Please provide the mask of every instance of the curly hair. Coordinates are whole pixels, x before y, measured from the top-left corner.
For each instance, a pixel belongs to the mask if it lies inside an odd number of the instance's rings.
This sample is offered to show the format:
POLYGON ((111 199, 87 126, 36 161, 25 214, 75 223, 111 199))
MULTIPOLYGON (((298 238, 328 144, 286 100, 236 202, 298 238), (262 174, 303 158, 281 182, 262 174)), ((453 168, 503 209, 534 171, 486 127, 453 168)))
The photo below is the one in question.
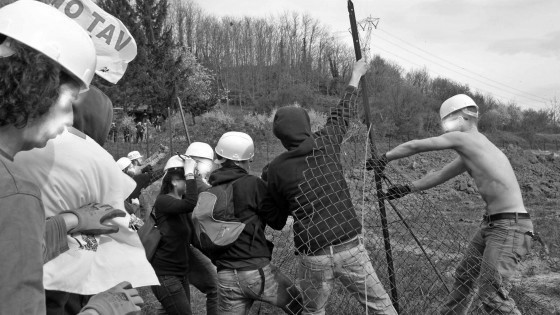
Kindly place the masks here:
POLYGON ((69 76, 63 72, 61 66, 43 54, 13 39, 6 39, 11 41, 11 47, 15 53, 8 57, 0 58, 0 111, 0 127, 13 125, 17 128, 22 128, 26 126, 28 121, 44 115, 59 96, 59 88, 61 81, 68 80, 69 76))

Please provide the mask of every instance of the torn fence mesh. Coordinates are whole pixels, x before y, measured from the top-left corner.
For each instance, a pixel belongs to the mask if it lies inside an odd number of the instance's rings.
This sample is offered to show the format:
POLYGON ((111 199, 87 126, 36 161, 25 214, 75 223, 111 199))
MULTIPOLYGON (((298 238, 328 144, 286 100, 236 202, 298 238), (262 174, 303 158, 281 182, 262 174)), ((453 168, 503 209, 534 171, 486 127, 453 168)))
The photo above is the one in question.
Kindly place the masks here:
MULTIPOLYGON (((276 245, 272 263, 294 279, 301 289, 301 279, 297 277, 301 258, 293 254, 299 251, 313 255, 313 251, 332 240, 346 239, 345 234, 350 233, 355 225, 348 222, 359 222, 359 231, 372 264, 386 292, 390 295, 400 314, 434 314, 441 312, 453 286, 456 269, 468 250, 470 239, 474 231, 472 227, 450 222, 440 206, 430 201, 426 195, 414 194, 386 202, 387 226, 391 248, 385 249, 373 171, 369 172, 364 169, 366 157, 370 157, 366 127, 359 121, 360 113, 355 96, 330 111, 327 127, 314 134, 314 153, 307 158, 307 168, 304 172, 305 181, 299 185, 302 193, 296 198, 301 207, 292 213, 294 217, 282 231, 267 230, 268 237, 276 245), (392 251, 395 285, 392 291, 387 262, 387 250, 392 251), (293 245, 295 239, 298 249, 293 245), (316 225, 308 224, 316 221, 316 225)), ((459 299, 456 303, 468 309, 469 314, 486 313, 480 297, 480 287, 497 285, 500 278, 495 268, 479 261, 463 267, 463 275, 468 279, 459 291, 453 291, 453 297, 459 299), (466 286, 473 287, 467 296, 466 286)), ((357 284, 345 282, 338 274, 326 304, 326 314, 365 314, 366 310, 358 300, 359 295, 353 287, 357 284)), ((547 310, 539 302, 524 294, 522 288, 513 285, 508 294, 515 300, 518 310, 506 301, 494 309, 493 314, 547 314, 547 310)), ((397 170, 389 165, 385 171, 384 190, 392 184, 407 184, 408 180, 397 170)))

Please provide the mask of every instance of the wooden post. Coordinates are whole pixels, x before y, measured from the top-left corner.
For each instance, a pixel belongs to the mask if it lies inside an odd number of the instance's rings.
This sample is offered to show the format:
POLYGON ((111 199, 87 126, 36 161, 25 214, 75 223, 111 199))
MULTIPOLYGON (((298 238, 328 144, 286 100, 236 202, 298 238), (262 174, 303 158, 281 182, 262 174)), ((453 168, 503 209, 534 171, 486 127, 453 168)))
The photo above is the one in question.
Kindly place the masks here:
POLYGON ((173 146, 172 139, 173 133, 172 129, 171 116, 171 110, 169 106, 168 108, 168 117, 167 117, 169 128, 168 127, 169 133, 169 140, 170 152, 173 152, 173 146))

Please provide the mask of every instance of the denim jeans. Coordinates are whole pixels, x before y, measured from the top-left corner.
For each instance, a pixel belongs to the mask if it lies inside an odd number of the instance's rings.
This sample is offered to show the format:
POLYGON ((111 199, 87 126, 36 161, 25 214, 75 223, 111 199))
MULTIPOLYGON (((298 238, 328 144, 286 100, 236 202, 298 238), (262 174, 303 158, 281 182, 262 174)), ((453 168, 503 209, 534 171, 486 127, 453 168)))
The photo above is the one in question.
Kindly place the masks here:
POLYGON ((264 275, 264 286, 262 277, 259 270, 241 271, 226 269, 218 272, 218 279, 219 287, 218 291, 219 301, 219 314, 227 315, 248 314, 252 305, 255 300, 262 301, 280 307, 288 314, 301 314, 301 296, 299 291, 290 279, 285 276, 280 270, 270 264, 266 266, 262 268, 264 275))
POLYGON ((217 310, 218 306, 218 288, 216 267, 212 264, 211 260, 200 251, 192 246, 189 246, 188 250, 189 262, 189 268, 188 277, 190 284, 206 295, 206 315, 214 315, 218 314, 217 310))
POLYGON ((505 219, 482 224, 472 239, 466 254, 456 269, 453 289, 441 310, 441 314, 466 314, 472 300, 472 296, 477 278, 479 286, 478 293, 483 304, 485 311, 492 314, 521 314, 517 308, 515 302, 509 295, 511 287, 510 278, 514 273, 519 263, 528 253, 531 247, 532 237, 524 233, 534 230, 530 219, 518 219, 517 223, 515 219, 505 219))
POLYGON ((303 314, 325 314, 325 308, 333 288, 335 279, 339 279, 344 286, 355 296, 362 305, 367 306, 370 314, 397 314, 372 265, 364 245, 361 243, 352 249, 326 255, 311 256, 301 255, 301 259, 298 277, 303 299, 303 314))
POLYGON ((161 304, 167 315, 191 315, 192 313, 190 301, 190 290, 187 276, 174 276, 171 275, 167 276, 157 276, 160 283, 160 286, 150 286, 155 296, 161 304))

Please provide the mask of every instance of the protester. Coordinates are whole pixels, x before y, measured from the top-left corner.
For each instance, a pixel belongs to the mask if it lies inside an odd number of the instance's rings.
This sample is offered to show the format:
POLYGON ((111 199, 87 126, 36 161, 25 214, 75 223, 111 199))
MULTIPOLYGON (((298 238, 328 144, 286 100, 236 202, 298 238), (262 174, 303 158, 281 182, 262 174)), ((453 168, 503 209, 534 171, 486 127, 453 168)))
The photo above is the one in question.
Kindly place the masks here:
POLYGON ((127 143, 131 142, 131 131, 128 125, 122 125, 122 130, 124 142, 127 143))
POLYGON ((274 117, 273 128, 274 134, 288 151, 281 154, 272 161, 264 174, 268 182, 268 190, 279 208, 286 217, 289 213, 294 216, 294 243, 301 259, 298 275, 304 303, 304 314, 324 314, 327 301, 333 289, 334 281, 337 277, 347 289, 373 314, 397 314, 389 298, 378 278, 363 244, 361 224, 357 218, 340 162, 340 147, 348 125, 347 119, 351 106, 355 106, 357 97, 359 80, 368 70, 365 61, 359 61, 354 64, 351 78, 344 95, 337 108, 332 111, 324 128, 312 135, 308 113, 304 109, 296 107, 284 107, 279 109, 274 117))
MULTIPOLYGON (((89 36, 80 26, 52 7, 37 1, 22 0, 0 8, 0 120, 0 227, 0 250, 5 253, 0 262, 0 282, 3 286, 0 290, 0 314, 42 314, 46 313, 43 283, 43 264, 46 250, 45 245, 53 237, 45 234, 45 213, 41 200, 41 194, 35 183, 23 176, 22 167, 13 162, 14 157, 20 152, 43 147, 72 123, 72 104, 80 90, 87 90, 93 76, 96 62, 95 50, 89 36), (42 36, 36 36, 37 29, 42 31, 42 36)), ((113 288, 97 296, 92 304, 93 310, 84 310, 84 314, 99 314, 94 309, 108 309, 107 314, 118 314, 112 310, 120 305, 120 313, 141 310, 136 304, 143 303, 136 290, 125 285, 113 288)), ((73 218, 78 227, 84 224, 72 213, 65 217, 73 218)), ((65 232, 54 242, 64 242, 65 232)), ((67 228, 63 221, 58 221, 62 230, 67 228)), ((80 211, 73 211, 78 216, 80 211)))
POLYGON ((138 143, 143 141, 144 130, 145 128, 141 121, 138 121, 136 125, 136 138, 135 143, 138 143))
POLYGON ((167 162, 164 168, 165 172, 160 192, 154 204, 154 211, 157 224, 161 232, 162 236, 151 262, 155 270, 161 285, 151 287, 154 294, 168 314, 191 314, 189 281, 187 273, 189 261, 187 250, 191 235, 188 220, 188 214, 192 212, 196 204, 198 196, 194 173, 197 162, 186 156, 173 155, 167 162))
POLYGON ((161 114, 157 114, 154 125, 157 132, 161 132, 161 127, 163 122, 163 118, 161 114))
POLYGON ((254 155, 254 145, 250 136, 240 132, 227 132, 221 137, 216 146, 215 151, 222 166, 210 174, 209 183, 213 186, 230 183, 233 188, 234 215, 242 222, 246 222, 246 226, 233 245, 220 254, 214 261, 218 271, 218 278, 219 314, 248 314, 254 301, 262 301, 279 307, 289 314, 301 314, 301 293, 287 276, 270 263, 272 254, 273 244, 265 238, 265 228, 267 224, 273 229, 280 230, 285 225, 287 216, 277 219, 278 212, 268 195, 266 185, 260 178, 249 174, 249 164, 254 155))
POLYGON ((192 142, 189 146, 184 154, 194 159, 197 163, 197 167, 195 175, 200 192, 211 186, 208 182, 208 178, 211 173, 214 169, 216 165, 214 163, 214 151, 210 145, 206 143, 198 142, 192 142))
POLYGON ((400 198, 412 192, 422 191, 439 185, 465 172, 473 178, 480 194, 486 205, 481 228, 474 234, 466 254, 456 269, 454 287, 441 311, 442 314, 467 314, 477 278, 479 283, 478 293, 487 312, 494 314, 521 314, 510 294, 511 285, 510 280, 515 272, 520 260, 527 255, 532 240, 533 226, 529 215, 524 206, 520 188, 510 162, 503 152, 478 131, 478 106, 468 95, 460 94, 447 99, 440 107, 440 116, 444 134, 436 137, 406 142, 385 153, 379 160, 369 160, 369 166, 382 172, 387 162, 423 152, 450 149, 457 151, 458 157, 438 171, 432 172, 408 185, 399 185, 388 188, 386 195, 388 199, 400 198))
MULTIPOLYGON (((199 290, 206 295, 206 308, 207 314, 212 315, 218 314, 218 292, 217 273, 216 268, 208 257, 204 255, 201 251, 191 244, 188 245, 189 266, 189 282, 199 290)), ((197 162, 197 166, 195 170, 195 178, 197 182, 197 189, 198 193, 202 192, 211 187, 207 180, 214 167, 214 151, 209 144, 200 142, 192 142, 187 149, 185 154, 197 162)), ((189 226, 193 231, 192 219, 189 214, 189 226)))
POLYGON ((137 167, 141 166, 143 160, 143 156, 137 151, 132 151, 127 154, 127 158, 131 160, 132 164, 137 167))
POLYGON ((112 142, 117 142, 117 128, 115 123, 112 123, 111 126, 108 137, 110 139, 114 141, 112 142))
MULTIPOLYGON (((142 170, 138 166, 134 165, 130 159, 126 157, 121 157, 117 162, 117 163, 122 171, 123 172, 128 175, 136 182, 136 186, 130 195, 125 200, 130 203, 132 199, 138 199, 141 193, 142 189, 146 188, 156 181, 164 176, 164 169, 152 170, 151 165, 149 165, 149 171, 141 174, 142 170)), ((148 169, 147 165, 144 169, 148 169)))
MULTIPOLYGON (((73 126, 51 141, 43 148, 19 153, 14 159, 15 165, 22 165, 26 178, 32 179, 39 188, 47 217, 59 215, 62 209, 71 209, 88 202, 102 202, 119 209, 125 209, 123 201, 134 189, 135 183, 127 176, 119 172, 111 155, 101 147, 106 140, 112 118, 113 108, 112 103, 106 95, 91 85, 88 91, 80 94, 77 100, 72 104, 73 114, 73 126)), ((47 307, 47 314, 75 314, 88 302, 89 295, 99 293, 125 280, 138 287, 157 283, 157 279, 151 265, 144 258, 144 251, 136 233, 127 229, 132 218, 120 210, 123 218, 111 220, 115 234, 96 237, 90 234, 107 234, 89 231, 80 233, 74 228, 66 239, 70 250, 44 265, 44 285, 46 289, 47 307), (122 256, 115 256, 116 252, 122 256)))

